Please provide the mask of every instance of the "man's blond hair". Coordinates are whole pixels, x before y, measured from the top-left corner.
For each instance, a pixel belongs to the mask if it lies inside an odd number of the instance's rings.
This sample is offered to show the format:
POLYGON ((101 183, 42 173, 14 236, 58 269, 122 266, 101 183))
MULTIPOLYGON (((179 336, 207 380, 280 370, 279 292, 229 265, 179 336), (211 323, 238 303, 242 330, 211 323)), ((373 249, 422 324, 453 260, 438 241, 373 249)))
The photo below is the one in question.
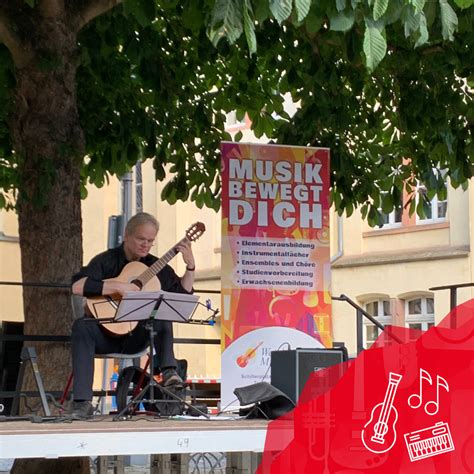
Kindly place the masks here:
POLYGON ((159 227, 159 223, 156 218, 152 215, 148 213, 144 212, 140 212, 130 218, 126 225, 125 230, 125 235, 134 235, 137 228, 145 224, 150 224, 154 226, 158 233, 159 227))

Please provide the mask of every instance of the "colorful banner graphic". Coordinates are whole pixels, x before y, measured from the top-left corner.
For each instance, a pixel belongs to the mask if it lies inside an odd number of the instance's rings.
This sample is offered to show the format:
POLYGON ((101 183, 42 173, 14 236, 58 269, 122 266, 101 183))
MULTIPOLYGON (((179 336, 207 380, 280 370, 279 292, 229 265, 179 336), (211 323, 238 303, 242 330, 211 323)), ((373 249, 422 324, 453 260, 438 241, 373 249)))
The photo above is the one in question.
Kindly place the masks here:
POLYGON ((356 360, 315 372, 308 381, 295 409, 284 417, 270 424, 265 445, 265 451, 257 474, 282 473, 306 473, 457 474, 474 472, 474 299, 457 307, 438 325, 425 332, 399 327, 387 328, 372 347, 359 355, 356 360))
POLYGON ((270 351, 300 347, 331 347, 330 251, 329 244, 329 149, 224 142, 221 146, 222 158, 222 357, 221 395, 223 406, 234 403, 234 388, 262 381, 270 381, 270 351))

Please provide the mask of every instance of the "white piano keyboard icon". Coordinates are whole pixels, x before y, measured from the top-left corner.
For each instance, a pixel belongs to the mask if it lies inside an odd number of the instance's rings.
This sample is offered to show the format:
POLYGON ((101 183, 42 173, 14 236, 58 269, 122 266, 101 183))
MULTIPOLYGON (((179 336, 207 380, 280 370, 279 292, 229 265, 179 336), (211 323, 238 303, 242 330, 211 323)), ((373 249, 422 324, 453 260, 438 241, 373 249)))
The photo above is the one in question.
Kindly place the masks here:
POLYGON ((411 461, 415 461, 454 450, 454 447, 448 424, 443 422, 438 422, 433 426, 412 432, 404 435, 405 441, 411 461))

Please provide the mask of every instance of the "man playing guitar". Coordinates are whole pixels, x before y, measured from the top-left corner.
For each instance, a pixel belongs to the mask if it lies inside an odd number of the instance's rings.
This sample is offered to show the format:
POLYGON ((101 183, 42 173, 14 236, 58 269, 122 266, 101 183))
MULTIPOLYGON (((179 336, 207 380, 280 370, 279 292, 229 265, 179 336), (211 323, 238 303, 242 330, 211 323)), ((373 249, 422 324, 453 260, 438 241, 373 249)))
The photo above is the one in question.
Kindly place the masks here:
MULTIPOLYGON (((127 264, 138 261, 149 267, 159 260, 149 252, 155 241, 159 228, 159 223, 152 215, 145 213, 138 213, 130 219, 126 225, 123 245, 106 251, 94 257, 90 263, 73 276, 72 293, 89 298, 112 295, 123 295, 127 292, 141 290, 139 283, 125 281, 104 281, 118 276, 127 264)), ((122 335, 112 335, 99 324, 90 321, 91 316, 87 313, 81 318, 74 321, 72 332, 73 398, 72 417, 76 419, 89 418, 93 413, 92 399, 93 389, 94 355, 110 353, 135 353, 141 351, 146 345, 148 336, 142 320, 130 333, 122 335)), ((173 350, 173 333, 172 322, 154 319, 153 323, 155 332, 154 345, 165 386, 182 385, 183 381, 176 371, 176 363, 173 350)), ((153 279, 158 279, 162 290, 180 293, 191 293, 193 290, 195 263, 190 240, 184 239, 174 247, 173 251, 181 254, 187 269, 182 277, 178 277, 172 268, 166 264, 153 279)))

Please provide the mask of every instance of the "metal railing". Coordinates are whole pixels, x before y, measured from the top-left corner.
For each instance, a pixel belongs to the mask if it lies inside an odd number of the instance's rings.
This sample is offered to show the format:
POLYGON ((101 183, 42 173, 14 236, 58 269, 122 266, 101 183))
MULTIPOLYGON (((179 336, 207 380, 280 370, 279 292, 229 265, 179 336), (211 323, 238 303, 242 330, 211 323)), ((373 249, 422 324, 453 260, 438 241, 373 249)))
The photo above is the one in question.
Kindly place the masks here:
POLYGON ((429 288, 430 291, 449 290, 450 290, 450 309, 453 310, 457 305, 457 291, 459 288, 474 287, 474 282, 472 283, 467 283, 457 284, 442 286, 433 287, 429 288))
MULTIPOLYGON (((378 327, 381 331, 385 331, 385 326, 377 320, 374 316, 371 315, 346 295, 342 294, 338 297, 334 296, 330 299, 337 301, 342 301, 347 303, 351 306, 356 310, 356 327, 357 355, 364 350, 363 337, 363 318, 368 319, 373 324, 378 327)), ((393 334, 389 333, 390 337, 394 340, 399 343, 404 343, 400 339, 393 334)))
MULTIPOLYGON (((6 335, 0 334, 0 341, 32 341, 55 342, 70 342, 70 336, 35 335, 27 335, 23 336, 17 335, 6 335)), ((0 281, 0 285, 28 287, 66 289, 70 290, 72 284, 64 283, 51 283, 29 282, 0 281)), ((221 343, 220 339, 183 338, 175 338, 173 343, 188 344, 219 344, 221 343)), ((194 289, 194 293, 213 294, 220 294, 220 290, 212 290, 194 289)))
MULTIPOLYGON (((385 330, 385 326, 346 295, 342 294, 339 297, 333 296, 332 300, 345 302, 352 306, 356 311, 356 330, 357 354, 364 350, 363 339, 363 318, 368 319, 373 324, 383 331, 385 330)), ((457 291, 459 288, 474 287, 474 283, 463 283, 461 284, 457 284, 434 287, 429 288, 430 291, 449 290, 450 292, 450 305, 451 315, 450 324, 452 328, 456 328, 456 311, 454 311, 457 305, 457 291)), ((389 333, 389 336, 398 343, 402 343, 404 342, 392 333, 389 333)))
MULTIPOLYGON (((332 296, 331 300, 345 302, 354 308, 356 312, 356 346, 357 354, 364 350, 363 323, 364 317, 368 320, 382 331, 385 331, 385 326, 345 294, 338 296, 332 296)), ((0 341, 37 341, 60 342, 70 342, 70 336, 26 335, 28 336, 12 335, 4 335, 0 334, 0 341)), ((429 288, 430 291, 450 290, 450 307, 452 311, 457 305, 457 290, 460 288, 473 287, 474 283, 463 283, 429 288)), ((0 281, 0 285, 29 286, 33 287, 58 288, 70 288, 70 284, 60 283, 17 282, 5 281, 0 281)), ((181 338, 175 338, 173 342, 184 344, 221 344, 221 339, 181 338)), ((194 289, 195 293, 212 294, 220 294, 221 290, 214 290, 194 289)), ((454 312, 451 319, 451 326, 456 328, 456 316, 454 312)), ((399 343, 404 343, 399 338, 390 332, 390 337, 395 341, 399 343)))
MULTIPOLYGON (((20 282, 4 281, 0 281, 0 285, 13 286, 31 287, 46 288, 58 288, 71 289, 71 283, 51 283, 29 282, 20 282)), ((220 294, 222 292, 219 290, 212 290, 194 289, 195 293, 220 294)))
POLYGON ((450 328, 457 328, 457 313, 455 309, 457 305, 457 291, 459 288, 474 287, 474 283, 463 283, 461 284, 457 284, 441 286, 433 287, 429 288, 430 291, 450 290, 450 308, 451 312, 450 319, 450 328))

